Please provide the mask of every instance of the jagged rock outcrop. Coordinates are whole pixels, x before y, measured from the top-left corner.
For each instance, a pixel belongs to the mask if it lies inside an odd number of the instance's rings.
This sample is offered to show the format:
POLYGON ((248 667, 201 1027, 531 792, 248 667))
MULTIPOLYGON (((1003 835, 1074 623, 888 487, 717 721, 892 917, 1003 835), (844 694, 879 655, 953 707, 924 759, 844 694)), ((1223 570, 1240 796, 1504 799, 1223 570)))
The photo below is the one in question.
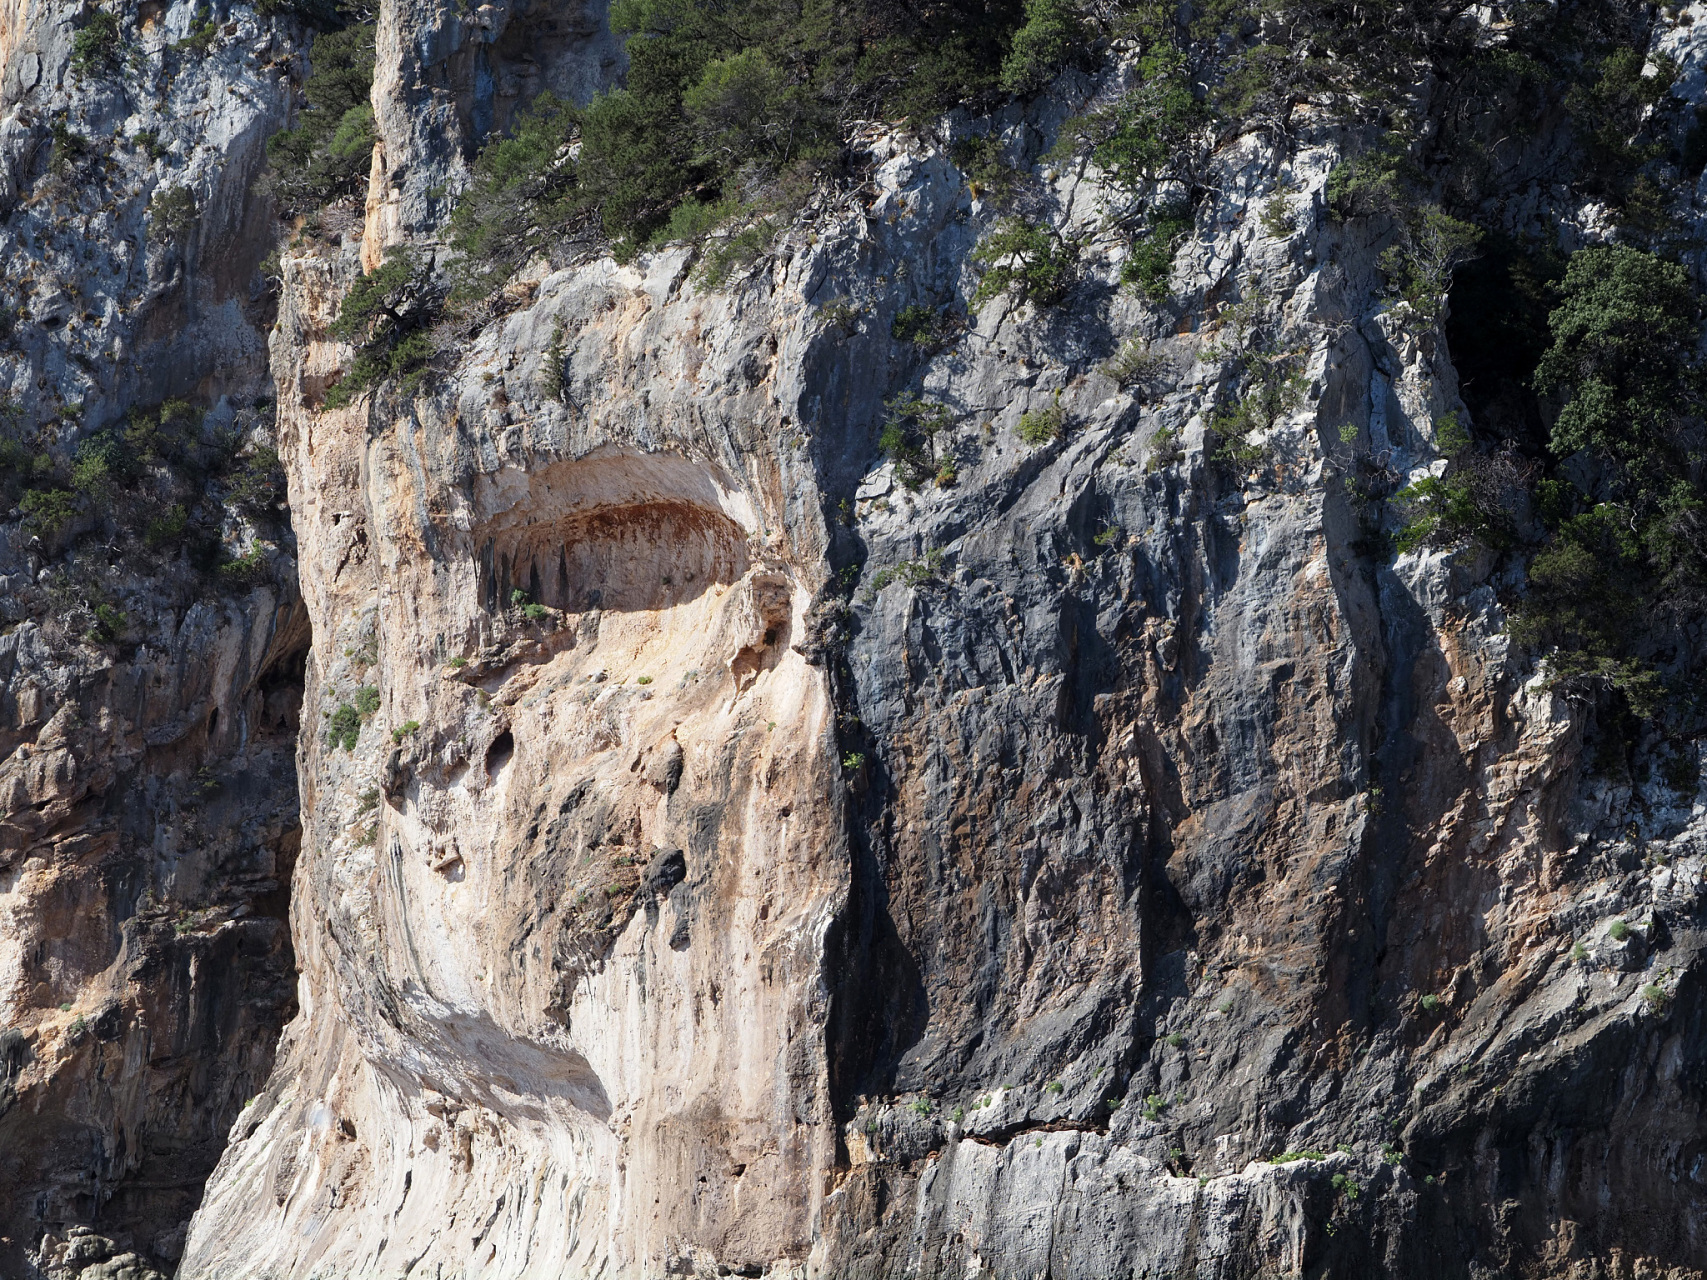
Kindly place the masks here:
MULTIPOLYGON (((15 508, 0 512, 0 1275, 144 1279, 171 1270, 231 1123, 268 1077, 279 1030, 295 1011, 294 968, 285 913, 299 826, 294 751, 307 625, 295 592, 288 532, 275 517, 222 514, 224 543, 254 569, 236 580, 198 571, 177 554, 191 516, 205 516, 207 478, 199 475, 159 537, 137 527, 98 537, 102 510, 86 509, 62 535, 34 530, 15 508)), ((92 7, 23 0, 0 10, 0 436, 48 462, 60 462, 97 431, 122 429, 127 413, 175 397, 211 408, 191 444, 229 449, 271 438, 264 337, 272 306, 257 268, 275 236, 267 206, 248 197, 269 137, 286 118, 306 33, 235 7, 216 18, 188 0, 126 8, 109 64, 73 67, 76 37, 92 7)))
POLYGON ((470 127, 389 103, 430 83, 447 104, 476 101, 467 46, 425 39, 427 18, 400 3, 381 17, 380 142, 365 237, 289 255, 273 358, 313 647, 301 747, 306 825, 292 912, 305 996, 266 1094, 241 1118, 191 1235, 182 1276, 483 1275, 1694 1275, 1702 1271, 1698 795, 1586 770, 1583 717, 1509 654, 1488 565, 1428 551, 1376 557, 1359 481, 1437 467, 1436 422, 1462 407, 1445 345, 1382 301, 1379 224, 1330 218, 1322 189, 1347 139, 1307 117, 1285 147, 1245 134, 1217 150, 1194 245, 1174 263, 1175 310, 1116 289, 1123 242, 1099 228, 1103 190, 1087 165, 1039 161, 1064 115, 1098 90, 1076 77, 995 125, 1034 180, 1029 209, 1080 238, 1084 276, 1059 309, 992 301, 934 348, 894 340, 901 308, 967 300, 974 241, 995 215, 933 137, 874 127, 861 138, 864 187, 821 194, 754 269, 708 289, 685 248, 531 269, 425 387, 322 409, 342 355, 325 332, 355 271, 401 241, 430 256, 441 211, 424 196, 460 185, 470 127), (1253 325, 1295 358, 1307 392, 1232 460, 1209 457, 1208 414, 1253 325), (910 389, 950 407, 952 483, 909 489, 874 447, 887 400, 910 389), (1020 417, 1060 412, 1064 431, 1028 444, 1020 417), (1132 337, 1149 343, 1143 361, 1107 362, 1132 337))

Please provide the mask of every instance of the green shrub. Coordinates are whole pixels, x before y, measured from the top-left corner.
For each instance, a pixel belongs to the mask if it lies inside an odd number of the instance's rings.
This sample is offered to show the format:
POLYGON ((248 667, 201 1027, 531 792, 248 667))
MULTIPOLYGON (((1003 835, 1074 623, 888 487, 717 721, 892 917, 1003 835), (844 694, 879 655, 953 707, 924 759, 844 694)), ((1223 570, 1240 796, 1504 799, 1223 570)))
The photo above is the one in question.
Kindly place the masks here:
POLYGON ((705 257, 700 270, 700 280, 705 286, 714 288, 721 286, 733 272, 751 265, 765 253, 775 236, 776 227, 770 220, 764 219, 720 240, 705 257))
POLYGON ((923 305, 915 305, 902 308, 891 323, 891 335, 894 340, 929 348, 939 345, 941 338, 942 318, 934 308, 923 305))
POLYGON ((41 538, 45 542, 52 542, 58 539, 78 514, 79 509, 76 496, 64 488, 35 489, 23 495, 18 504, 23 514, 24 529, 31 534, 41 538))
POLYGON ((1679 70, 1675 62, 1662 56, 1655 58, 1656 75, 1643 74, 1649 58, 1646 52, 1626 45, 1614 47, 1599 63, 1597 78, 1591 83, 1579 83, 1566 95, 1565 106, 1588 157, 1587 174, 1605 186, 1615 186, 1643 164, 1659 157, 1666 148, 1659 142, 1642 136, 1647 115, 1666 98, 1679 70))
POLYGON ((1190 140, 1209 124, 1210 112, 1193 91, 1191 69, 1185 53, 1164 40, 1153 40, 1140 60, 1135 87, 1108 106, 1066 122, 1056 151, 1088 146, 1092 160, 1110 184, 1132 199, 1149 193, 1156 182, 1170 176, 1191 157, 1190 140))
POLYGON ((916 489, 939 471, 943 462, 948 460, 938 441, 953 429, 953 413, 943 404, 922 399, 910 393, 904 393, 887 403, 888 415, 879 438, 879 448, 894 461, 898 478, 910 489, 916 489))
POLYGON ((1657 1013, 1663 1011, 1667 1004, 1669 999, 1668 993, 1660 986, 1656 984, 1647 984, 1642 987, 1640 993, 1645 1005, 1650 1012, 1657 1013))
POLYGON ((1316 1150, 1305 1149, 1301 1150, 1288 1150, 1269 1159, 1269 1164, 1280 1165, 1301 1161, 1321 1161, 1327 1159, 1326 1153, 1316 1150))
POLYGON ((451 217, 451 242, 464 256, 452 296, 454 302, 484 299, 547 244, 547 237, 575 216, 579 199, 575 167, 567 152, 579 126, 579 112, 547 92, 516 116, 512 136, 496 139, 478 154, 469 185, 451 217))
POLYGON ((1551 447, 1562 457, 1586 450, 1615 471, 1617 495, 1643 504, 1657 503, 1669 490, 1672 478, 1687 471, 1682 421, 1700 401, 1694 354, 1700 331, 1700 310, 1684 268, 1627 246, 1597 246, 1571 256, 1562 287, 1562 301, 1548 319, 1554 342, 1538 363, 1534 380, 1540 391, 1568 396, 1552 428, 1551 447))
POLYGON ((1419 1001, 1420 1008, 1426 1013, 1434 1013, 1440 1008, 1441 1002, 1439 997, 1431 993, 1423 995, 1419 1001))
POLYGON ((257 541, 245 555, 228 561, 220 565, 218 570, 220 579, 225 585, 235 588, 244 588, 257 585, 268 577, 268 567, 262 546, 257 541))
POLYGON ((270 172, 267 186, 283 212, 305 214, 338 199, 365 190, 371 165, 373 126, 370 96, 375 61, 374 26, 367 22, 315 36, 309 58, 311 73, 302 88, 309 103, 294 127, 274 135, 267 144, 270 172))
POLYGON ((205 6, 196 11, 185 37, 170 46, 174 51, 193 54, 199 57, 205 57, 217 41, 221 24, 205 6))
POLYGON ((1359 1196, 1361 1189, 1358 1183, 1349 1175, 1342 1173, 1335 1173, 1330 1179, 1330 1185, 1337 1191, 1344 1195, 1348 1201, 1355 1201, 1359 1196))
POLYGON ((1621 919, 1616 919, 1608 926, 1607 933, 1615 941, 1621 942, 1627 939, 1632 931, 1627 922, 1621 919))
POLYGON ((358 688, 354 701, 355 708, 364 720, 377 712, 381 704, 381 700, 378 688, 369 684, 358 688))
POLYGON ((286 499, 287 487, 282 463, 276 450, 269 446, 258 446, 229 477, 227 484, 227 499, 229 503, 253 518, 271 517, 286 499))
POLYGON ((330 717, 328 739, 329 745, 335 748, 341 746, 347 751, 353 751, 358 742, 362 719, 360 715, 352 705, 346 703, 340 705, 330 717))
POLYGON ((392 737, 394 744, 401 744, 402 740, 420 729, 421 723, 415 720, 409 720, 392 731, 392 737))
POLYGON ((50 173, 57 177, 63 177, 94 154, 94 148, 89 139, 73 131, 63 116, 52 122, 51 130, 53 141, 49 163, 50 173))
POLYGON ((946 555, 941 549, 934 549, 918 559, 902 561, 895 565, 879 571, 874 575, 869 585, 867 599, 872 598, 892 583, 898 581, 910 586, 922 586, 936 578, 941 572, 946 555))
POLYGON ((173 186, 157 189, 148 206, 148 228, 151 237, 159 243, 168 244, 181 243, 195 226, 198 210, 194 194, 184 186, 173 186))
POLYGON ((117 15, 103 8, 95 8, 73 38, 71 68, 78 76, 91 79, 119 72, 123 62, 123 33, 120 20, 117 15))
POLYGON ((1077 11, 1061 0, 1025 0, 1025 23, 1014 33, 1010 50, 1001 67, 1001 86, 1010 92, 1021 94, 1033 93, 1046 86, 1067 64, 1076 51, 1086 43, 1086 34, 1077 11))
POLYGON ((381 266, 357 280, 343 299, 337 320, 329 327, 330 335, 357 348, 349 370, 327 393, 324 406, 337 409, 352 402, 357 395, 388 380, 401 379, 406 388, 416 385, 436 350, 424 329, 437 315, 437 301, 429 272, 406 247, 391 248, 381 266))
POLYGON ((1152 211, 1141 234, 1135 239, 1121 268, 1122 284, 1134 286, 1152 302, 1165 302, 1170 295, 1170 280, 1174 258, 1193 225, 1189 207, 1181 202, 1152 211))
POLYGON ((1401 239, 1382 254, 1379 265, 1397 289, 1397 297, 1408 305, 1411 315, 1426 327, 1437 323, 1442 314, 1455 269, 1473 255, 1482 235, 1478 227, 1451 217, 1437 206, 1429 205, 1413 211, 1400 222, 1401 239))
POLYGON ((1061 408, 1057 401, 1041 409, 1028 411, 1022 414, 1017 425, 1017 432, 1022 441, 1029 445, 1040 446, 1053 442, 1061 436, 1065 423, 1065 413, 1061 408))
POLYGON ((1015 217, 1004 219, 980 240, 971 256, 983 273, 970 305, 975 310, 986 301, 1004 293, 1011 294, 1016 305, 1050 306, 1062 300, 1077 278, 1078 246, 1062 240, 1052 228, 1015 217))
POLYGON ((1053 1081, 1045 1086, 1045 1092, 1051 1094, 1061 1094, 1065 1088, 1060 1081, 1053 1081))

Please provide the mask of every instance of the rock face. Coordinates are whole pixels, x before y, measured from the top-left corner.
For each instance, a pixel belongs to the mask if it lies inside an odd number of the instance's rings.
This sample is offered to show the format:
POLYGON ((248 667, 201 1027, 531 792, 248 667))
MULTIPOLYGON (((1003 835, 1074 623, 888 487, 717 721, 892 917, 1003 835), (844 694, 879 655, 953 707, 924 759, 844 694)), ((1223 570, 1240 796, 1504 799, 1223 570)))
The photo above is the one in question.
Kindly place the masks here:
MULTIPOLYGON (((171 1269, 231 1124, 270 1074, 279 1029, 295 1013, 294 966, 285 914, 300 822, 293 756, 308 626, 296 596, 288 537, 258 545, 254 526, 230 512, 225 539, 239 550, 257 547, 251 581, 224 589, 140 534, 70 551, 31 532, 16 511, 0 511, 0 1139, 0 1274, 145 1278, 171 1269)), ((135 409, 178 396, 209 406, 204 436, 266 440, 270 418, 264 332, 272 310, 256 268, 274 238, 270 215, 246 195, 293 92, 286 71, 304 36, 238 9, 214 24, 189 0, 127 12, 119 50, 125 76, 71 66, 81 7, 25 0, 0 7, 0 436, 66 452, 135 409)))
MULTIPOLYGON (((1593 725, 1507 649, 1499 582, 1485 561, 1428 550, 1379 555, 1366 484, 1438 471, 1441 423, 1466 412, 1441 334, 1384 302, 1379 220, 1330 217, 1326 179, 1352 139, 1304 112, 1284 146, 1251 132, 1221 145, 1166 308, 1119 287, 1126 240, 1103 224, 1108 193, 1090 164, 1043 159, 1065 117, 1108 86, 1076 75, 995 120, 1027 213, 1079 245, 1079 279, 1058 307, 995 297, 925 343, 898 340, 905 309, 963 310, 977 286, 972 247, 1004 209, 951 161, 964 120, 921 134, 874 125, 856 141, 861 185, 821 191, 757 263, 712 288, 687 247, 534 266, 445 347, 431 379, 325 407, 348 352, 327 334, 350 282, 399 244, 444 266, 443 226, 474 149, 542 88, 582 100, 621 70, 602 10, 521 2, 475 8, 386 0, 377 25, 376 151, 366 207, 288 245, 269 355, 295 542, 279 538, 272 583, 216 598, 173 577, 117 579, 136 639, 98 644, 21 608, 0 644, 4 745, 0 913, 0 1269, 60 1275, 205 1277, 580 1276, 1106 1276, 1685 1277, 1707 1272, 1700 954, 1707 819, 1698 773, 1645 775, 1584 751, 1593 725), (1217 457, 1209 417, 1253 352, 1293 370, 1297 394, 1234 455, 1217 457), (948 407, 923 484, 877 450, 879 428, 907 392, 948 407), (287 945, 275 891, 294 864, 287 945)), ((181 146, 147 180, 195 185, 203 231, 147 250, 144 187, 98 213, 97 178, 26 158, 61 109, 110 128, 135 108, 67 79, 68 30, 31 6, 0 14, 13 190, 87 203, 85 235, 114 254, 112 305, 81 321, 39 288, 3 376, 39 419, 54 385, 97 423, 195 384, 223 422, 266 433, 248 268, 266 241, 239 193, 289 89, 263 68, 301 37, 232 7, 212 57, 179 67, 141 127, 168 130, 208 100, 207 153, 181 146), (84 339, 159 357, 80 383, 84 339)), ((0 253, 61 266, 26 200, 9 213, 0 253)), ((15 520, 0 536, 19 600, 49 566, 15 520)), ((153 53, 204 30, 187 4, 152 17, 153 53)), ((1699 89, 1697 23, 1662 36, 1699 89)))
MULTIPOLYGON (((1704 1266, 1697 988, 1703 827, 1696 795, 1584 772, 1582 718, 1509 656, 1488 571, 1434 552, 1370 556, 1359 475, 1428 473, 1439 419, 1462 408, 1445 346, 1381 304, 1381 228, 1330 219, 1322 190, 1344 140, 1326 125, 1283 150, 1244 136, 1219 151, 1193 247, 1174 263, 1174 313, 1116 289, 1122 243, 1101 229, 1097 174, 1038 165, 1060 119, 1097 89, 1075 80, 997 125, 1035 181, 1031 211, 1083 240, 1084 278, 1052 311, 997 299, 934 347, 894 340, 900 310, 969 297, 972 245, 994 216, 935 140, 875 129, 861 144, 872 179, 855 195, 820 197, 755 268, 711 290, 683 248, 528 272, 425 389, 321 409, 342 355, 325 333, 353 273, 401 242, 428 256, 480 119, 479 84, 510 82, 503 47, 400 2, 382 15, 375 111, 382 127, 363 238, 290 255, 272 354, 313 645, 300 747, 306 826, 291 910, 304 994, 267 1092, 241 1119, 191 1233, 182 1276, 434 1275, 1691 1275, 1704 1266), (1205 456, 1213 396, 1257 328, 1294 357, 1308 391, 1232 465, 1205 456), (909 490, 874 447, 888 400, 909 389, 950 406, 954 483, 909 490), (1026 443, 1023 414, 1061 416, 1057 438, 1026 443), (1149 359, 1107 363, 1133 337, 1149 359)), ((535 74, 585 86, 610 66, 590 36, 535 74)))

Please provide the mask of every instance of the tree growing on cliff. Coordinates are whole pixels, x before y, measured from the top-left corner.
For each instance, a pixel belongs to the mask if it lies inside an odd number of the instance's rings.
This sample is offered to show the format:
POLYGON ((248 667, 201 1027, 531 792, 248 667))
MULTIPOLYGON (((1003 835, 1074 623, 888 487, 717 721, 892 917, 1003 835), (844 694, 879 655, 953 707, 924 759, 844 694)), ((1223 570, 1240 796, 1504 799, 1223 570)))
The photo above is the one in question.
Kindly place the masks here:
POLYGON ((361 393, 391 379, 401 379, 406 387, 415 385, 435 350, 426 328, 436 316, 439 299, 429 269, 405 247, 391 248, 381 266, 357 280, 343 299, 338 316, 328 330, 330 336, 355 346, 355 357, 345 375, 328 390, 324 403, 327 408, 345 407, 361 393))
POLYGON ((369 100, 375 64, 374 27, 369 23, 321 33, 314 38, 310 55, 311 73, 303 87, 310 106, 299 115, 296 126, 272 136, 267 147, 270 170, 264 184, 283 212, 303 214, 366 188, 374 140, 372 109, 369 100))

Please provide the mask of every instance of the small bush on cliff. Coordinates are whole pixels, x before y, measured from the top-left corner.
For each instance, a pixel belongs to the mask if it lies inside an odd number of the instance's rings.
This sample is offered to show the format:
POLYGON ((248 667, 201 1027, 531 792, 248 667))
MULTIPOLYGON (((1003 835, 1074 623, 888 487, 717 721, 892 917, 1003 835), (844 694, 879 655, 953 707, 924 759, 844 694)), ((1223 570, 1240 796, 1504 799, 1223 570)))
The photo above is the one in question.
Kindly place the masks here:
POLYGON ((472 180, 451 218, 451 243, 464 257, 458 267, 453 302, 472 301, 487 297, 578 214, 580 202, 575 165, 568 152, 576 136, 579 116, 573 107, 547 92, 517 116, 513 136, 499 139, 481 151, 475 163, 472 180))
POLYGON ((1061 238, 1052 227, 1015 217, 1004 219, 978 243, 971 256, 983 275, 970 303, 974 309, 1004 293, 1011 295, 1016 305, 1049 306, 1062 300, 1077 278, 1078 246, 1061 238))
POLYGON ((303 87, 310 106, 300 114, 296 126, 273 136, 267 146, 270 171, 265 185, 284 212, 303 214, 366 189, 374 138, 372 109, 369 100, 375 62, 374 27, 365 23, 316 35, 310 51, 311 73, 303 87))
POLYGON ((148 206, 148 230, 151 239, 160 244, 180 244, 195 226, 198 210, 194 195, 186 186, 170 186, 156 191, 148 206))
POLYGON ((400 379, 406 388, 416 386, 435 350, 426 328, 436 316, 438 299, 428 268, 403 246, 391 249, 382 265, 355 282, 341 304, 338 318, 329 328, 330 335, 355 347, 355 356, 346 374, 327 391, 324 403, 328 409, 346 406, 362 393, 390 379, 400 379))
POLYGON ((1021 94, 1033 93, 1047 85, 1086 43, 1086 33, 1077 11, 1062 0, 1025 0, 1025 23, 1014 33, 1010 50, 1001 65, 1001 86, 1008 91, 1021 94))
POLYGON ((898 479, 910 489, 916 489, 938 472, 943 461, 939 439, 952 430, 954 416, 945 405, 904 393, 888 403, 889 414, 879 440, 879 446, 894 462, 898 479))
POLYGON ((121 69, 123 58, 123 33, 119 17, 105 8, 95 8, 73 38, 71 68, 79 77, 92 78, 113 74, 121 69))

